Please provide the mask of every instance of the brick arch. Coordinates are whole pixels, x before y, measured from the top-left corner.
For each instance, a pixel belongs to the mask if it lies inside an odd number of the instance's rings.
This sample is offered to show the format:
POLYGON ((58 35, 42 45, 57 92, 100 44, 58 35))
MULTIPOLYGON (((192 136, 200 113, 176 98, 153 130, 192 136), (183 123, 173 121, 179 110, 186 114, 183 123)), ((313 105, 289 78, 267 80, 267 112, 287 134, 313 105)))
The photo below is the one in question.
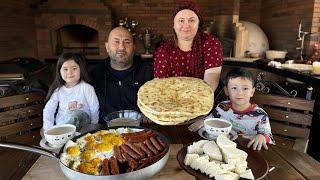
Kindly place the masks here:
POLYGON ((107 55, 105 47, 105 42, 107 34, 112 28, 112 16, 110 7, 104 3, 99 1, 82 1, 56 0, 49 0, 44 3, 39 5, 39 13, 35 17, 35 22, 37 43, 38 57, 44 59, 47 57, 57 56, 56 51, 56 45, 57 39, 56 30, 64 26, 77 24, 78 25, 83 25, 92 29, 96 30, 98 33, 98 38, 99 56, 103 57, 107 55))
POLYGON ((58 19, 61 17, 58 17, 53 19, 56 19, 52 21, 53 17, 52 19, 51 17, 51 21, 47 22, 47 27, 51 30, 56 30, 64 26, 69 25, 83 25, 91 28, 97 31, 98 31, 97 24, 93 19, 89 19, 84 17, 76 17, 75 22, 71 22, 69 17, 68 20, 58 19))

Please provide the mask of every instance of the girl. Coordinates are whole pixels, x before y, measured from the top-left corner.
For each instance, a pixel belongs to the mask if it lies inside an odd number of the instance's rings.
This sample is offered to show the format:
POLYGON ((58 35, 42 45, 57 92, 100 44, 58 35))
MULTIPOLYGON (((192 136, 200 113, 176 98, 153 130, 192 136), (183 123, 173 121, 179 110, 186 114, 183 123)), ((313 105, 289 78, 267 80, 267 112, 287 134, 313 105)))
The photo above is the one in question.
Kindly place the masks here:
POLYGON ((55 124, 57 125, 62 124, 73 124, 77 126, 77 130, 86 125, 91 123, 94 124, 98 123, 99 117, 99 103, 94 89, 89 83, 88 85, 89 80, 85 65, 85 60, 83 56, 79 54, 75 53, 63 53, 59 58, 57 63, 55 79, 50 88, 47 97, 47 102, 43 111, 43 131, 51 127, 55 124))

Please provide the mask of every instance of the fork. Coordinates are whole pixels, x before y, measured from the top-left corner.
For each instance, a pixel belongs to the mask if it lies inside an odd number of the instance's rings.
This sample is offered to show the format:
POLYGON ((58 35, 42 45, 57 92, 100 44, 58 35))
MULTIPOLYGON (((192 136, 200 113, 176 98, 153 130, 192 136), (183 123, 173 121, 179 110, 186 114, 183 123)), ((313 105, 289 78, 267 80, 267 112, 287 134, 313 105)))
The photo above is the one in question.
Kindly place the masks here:
POLYGON ((203 120, 202 118, 198 120, 193 123, 189 126, 188 125, 188 130, 192 132, 196 132, 197 131, 204 126, 204 118, 203 120))

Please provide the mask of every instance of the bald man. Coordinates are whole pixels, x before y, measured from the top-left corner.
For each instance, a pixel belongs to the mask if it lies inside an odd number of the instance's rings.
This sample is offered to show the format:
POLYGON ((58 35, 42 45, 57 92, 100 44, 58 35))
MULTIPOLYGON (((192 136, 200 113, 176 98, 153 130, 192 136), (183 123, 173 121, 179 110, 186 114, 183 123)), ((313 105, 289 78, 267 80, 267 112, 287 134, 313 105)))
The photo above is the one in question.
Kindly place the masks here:
POLYGON ((90 73, 92 78, 96 93, 98 97, 100 106, 100 122, 103 122, 103 117, 112 112, 120 110, 140 110, 137 106, 137 93, 139 88, 146 82, 153 79, 153 68, 151 62, 142 61, 139 57, 134 55, 135 48, 132 35, 126 28, 118 27, 112 30, 109 34, 107 42, 105 44, 109 57, 103 62, 97 65, 90 73))

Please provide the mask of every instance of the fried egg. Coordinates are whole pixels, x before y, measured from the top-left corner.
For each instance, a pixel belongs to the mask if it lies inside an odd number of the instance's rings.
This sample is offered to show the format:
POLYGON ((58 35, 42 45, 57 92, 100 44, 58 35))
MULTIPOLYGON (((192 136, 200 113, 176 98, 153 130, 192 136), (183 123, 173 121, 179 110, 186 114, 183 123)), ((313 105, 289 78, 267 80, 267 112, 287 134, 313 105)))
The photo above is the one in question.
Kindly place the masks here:
POLYGON ((78 171, 83 173, 95 175, 99 175, 99 168, 94 166, 94 165, 88 162, 84 162, 80 164, 77 168, 78 171))
POLYGON ((62 163, 69 167, 73 162, 78 160, 81 153, 80 148, 76 143, 71 140, 69 140, 65 145, 63 153, 62 152, 61 157, 60 159, 62 163))
POLYGON ((113 147, 116 145, 120 145, 124 143, 124 140, 121 135, 120 131, 112 129, 113 130, 101 130, 96 132, 92 134, 88 133, 77 139, 76 143, 71 140, 68 141, 65 146, 60 158, 61 162, 67 166, 75 170, 83 173, 90 174, 99 175, 99 174, 103 160, 107 158, 108 159, 113 156, 113 147))

